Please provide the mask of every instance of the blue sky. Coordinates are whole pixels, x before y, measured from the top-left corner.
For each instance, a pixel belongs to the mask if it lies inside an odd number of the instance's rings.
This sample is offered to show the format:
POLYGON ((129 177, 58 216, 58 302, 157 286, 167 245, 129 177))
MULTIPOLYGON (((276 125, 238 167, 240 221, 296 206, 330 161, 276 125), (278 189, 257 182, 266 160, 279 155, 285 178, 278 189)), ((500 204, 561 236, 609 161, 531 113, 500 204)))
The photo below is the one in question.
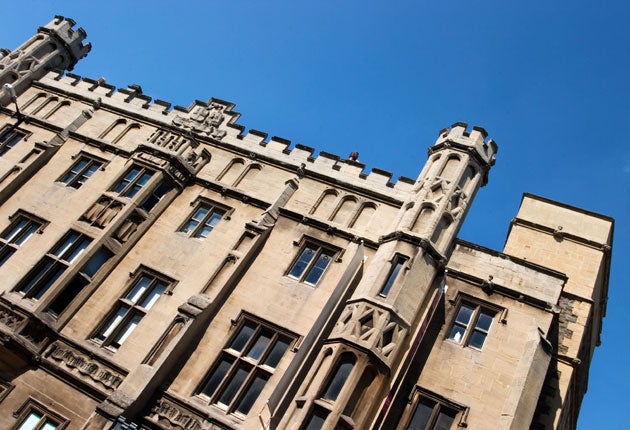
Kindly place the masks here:
POLYGON ((356 149, 368 171, 375 167, 415 179, 426 159, 426 148, 433 144, 439 130, 459 120, 484 127, 500 148, 488 185, 480 191, 459 237, 501 250, 511 217, 515 216, 523 192, 530 192, 616 218, 608 312, 604 321, 603 344, 596 351, 578 429, 626 428, 627 386, 630 376, 626 361, 630 348, 625 339, 625 305, 630 299, 626 286, 629 270, 628 230, 630 155, 626 130, 630 113, 630 48, 630 3, 614 0, 599 2, 580 0, 509 2, 502 0, 472 0, 372 2, 367 0, 186 2, 144 1, 77 2, 48 0, 3 3, 0 46, 13 49, 56 15, 72 17, 87 33, 94 50, 76 66, 74 73, 91 78, 104 77, 117 88, 140 83, 145 94, 180 106, 215 97, 234 102, 246 129, 255 129, 344 157, 356 149))

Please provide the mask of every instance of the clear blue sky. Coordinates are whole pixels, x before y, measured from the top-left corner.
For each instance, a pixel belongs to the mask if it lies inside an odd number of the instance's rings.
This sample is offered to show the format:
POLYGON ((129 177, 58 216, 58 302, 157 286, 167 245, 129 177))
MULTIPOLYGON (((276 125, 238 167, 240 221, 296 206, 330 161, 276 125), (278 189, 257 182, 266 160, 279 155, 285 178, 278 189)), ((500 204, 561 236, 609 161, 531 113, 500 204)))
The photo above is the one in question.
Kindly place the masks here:
POLYGON ((104 77, 117 88, 139 83, 147 95, 180 105, 215 97, 235 102, 244 126, 345 157, 356 149, 368 171, 375 167, 390 171, 395 175, 416 178, 440 129, 460 120, 485 127, 500 149, 488 184, 478 195, 460 237, 497 250, 502 248, 510 219, 516 215, 522 192, 529 192, 615 217, 616 225, 608 313, 604 321, 603 344, 596 351, 578 429, 627 428, 627 415, 630 343, 626 337, 629 263, 628 232, 630 157, 627 132, 630 101, 630 2, 615 0, 603 2, 571 0, 513 2, 502 0, 392 1, 209 1, 187 2, 145 1, 46 1, 3 2, 0 47, 14 48, 57 14, 71 17, 86 30, 94 49, 73 71, 89 78, 104 77))

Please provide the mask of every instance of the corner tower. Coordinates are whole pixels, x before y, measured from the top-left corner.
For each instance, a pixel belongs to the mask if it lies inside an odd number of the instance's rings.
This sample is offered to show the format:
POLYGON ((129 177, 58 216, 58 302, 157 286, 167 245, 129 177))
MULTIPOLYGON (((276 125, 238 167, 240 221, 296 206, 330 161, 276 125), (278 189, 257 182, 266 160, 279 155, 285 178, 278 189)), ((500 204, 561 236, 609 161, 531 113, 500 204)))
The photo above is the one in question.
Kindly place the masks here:
MULTIPOLYGON (((71 70, 78 61, 87 55, 91 48, 90 43, 84 44, 83 40, 88 36, 82 28, 75 30, 71 28, 76 24, 72 19, 56 16, 53 20, 44 26, 39 28, 37 33, 13 51, 4 48, 0 50, 0 85, 11 84, 19 96, 33 81, 39 79, 52 69, 71 70)), ((0 105, 5 105, 10 101, 9 95, 2 91, 0 95, 0 105)))
POLYGON ((393 397, 405 394, 396 392, 396 380, 407 371, 406 367, 417 352, 415 345, 422 339, 423 331, 432 316, 432 310, 443 292, 439 282, 454 240, 477 190, 487 182, 489 169, 494 163, 497 146, 493 140, 487 140, 485 130, 476 126, 468 133, 464 123, 456 123, 452 127, 442 130, 434 146, 429 148, 429 159, 391 226, 390 232, 380 237, 377 252, 364 266, 363 275, 351 297, 336 310, 336 323, 330 334, 323 333, 322 347, 314 352, 313 363, 305 378, 294 381, 297 386, 287 391, 293 397, 291 402, 283 402, 287 409, 273 411, 279 428, 378 428, 393 397))

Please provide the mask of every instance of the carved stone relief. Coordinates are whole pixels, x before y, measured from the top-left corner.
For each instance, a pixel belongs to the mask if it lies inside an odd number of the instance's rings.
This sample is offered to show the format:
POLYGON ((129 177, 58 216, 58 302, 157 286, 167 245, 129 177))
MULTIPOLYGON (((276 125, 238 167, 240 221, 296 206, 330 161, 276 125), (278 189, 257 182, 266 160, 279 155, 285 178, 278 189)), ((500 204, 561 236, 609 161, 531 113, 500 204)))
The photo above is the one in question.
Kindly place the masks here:
POLYGON ((161 428, 177 430, 223 430, 224 427, 206 421, 203 417, 196 413, 163 397, 157 401, 151 410, 149 417, 150 420, 159 424, 161 428))
POLYGON ((24 319, 24 316, 18 314, 7 308, 0 307, 0 323, 4 325, 13 330, 17 328, 24 319))
POLYGON ((223 111, 224 107, 217 103, 211 103, 208 107, 198 106, 193 109, 187 116, 181 115, 177 115, 173 120, 173 125, 179 128, 192 131, 196 133, 205 134, 215 139, 220 140, 226 135, 225 131, 219 129, 219 125, 223 122, 224 118, 223 111))

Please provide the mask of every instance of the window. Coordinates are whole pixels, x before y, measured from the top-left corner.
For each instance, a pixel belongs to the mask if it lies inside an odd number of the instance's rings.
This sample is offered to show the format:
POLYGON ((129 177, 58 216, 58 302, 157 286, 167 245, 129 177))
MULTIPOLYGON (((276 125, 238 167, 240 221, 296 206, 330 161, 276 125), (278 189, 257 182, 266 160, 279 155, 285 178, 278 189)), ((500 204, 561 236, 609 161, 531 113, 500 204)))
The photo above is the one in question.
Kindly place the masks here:
POLYGON ((35 299, 40 299, 50 287, 64 272, 71 264, 75 262, 91 243, 91 238, 72 230, 47 254, 27 275, 21 282, 17 289, 26 296, 35 299))
POLYGON ((490 327, 496 311, 483 307, 478 304, 466 302, 461 302, 448 337, 457 343, 466 345, 478 349, 482 349, 489 331, 490 327))
POLYGON ((336 401, 355 364, 356 360, 355 356, 350 353, 343 353, 335 369, 330 378, 322 395, 322 398, 333 402, 336 401))
POLYGON ((145 211, 150 212, 153 208, 172 188, 169 182, 163 180, 149 195, 140 205, 145 211))
POLYGON ((9 259, 10 256, 44 225, 44 221, 40 219, 21 212, 14 216, 12 221, 8 228, 3 231, 0 237, 0 266, 9 259))
POLYGON ((392 266, 385 283, 382 288, 379 294, 380 296, 387 297, 391 288, 396 280, 400 272, 408 258, 401 255, 396 255, 392 262, 392 266))
POLYGON ((135 166, 111 189, 120 196, 132 198, 144 187, 152 176, 154 172, 148 169, 139 166, 135 166))
POLYGON ((201 203, 195 210, 188 220, 184 224, 179 231, 189 234, 190 237, 201 238, 205 238, 213 229, 226 213, 226 210, 218 208, 208 203, 201 203))
POLYGON ((197 395, 205 400, 215 404, 228 412, 243 416, 247 415, 284 354, 295 337, 265 323, 248 318, 242 318, 239 326, 216 362, 197 395))
POLYGON ((319 280, 335 255, 335 251, 316 244, 311 242, 306 242, 303 247, 298 257, 289 270, 288 276, 310 285, 316 285, 319 280))
POLYGON ((102 167, 103 163, 100 161, 84 155, 70 168, 70 170, 57 181, 62 182, 68 186, 79 189, 95 171, 102 167))
POLYGON ((18 130, 13 126, 8 126, 3 129, 0 133, 0 156, 4 155, 8 151, 27 135, 23 131, 18 130))
POLYGON ((161 295, 173 285, 173 281, 164 278, 155 274, 144 271, 138 275, 127 294, 119 299, 109 317, 106 321, 99 329, 94 337, 95 340, 112 349, 116 349, 120 347, 138 325, 144 316, 155 304, 161 295))
POLYGON ((458 412, 432 399, 426 397, 420 396, 418 403, 413 414, 410 422, 407 428, 410 430, 450 430, 453 423, 458 412))
POLYGON ((61 430, 67 427, 69 420, 61 415, 50 410, 42 403, 30 397, 13 415, 17 418, 17 422, 14 428, 16 430, 61 430))

